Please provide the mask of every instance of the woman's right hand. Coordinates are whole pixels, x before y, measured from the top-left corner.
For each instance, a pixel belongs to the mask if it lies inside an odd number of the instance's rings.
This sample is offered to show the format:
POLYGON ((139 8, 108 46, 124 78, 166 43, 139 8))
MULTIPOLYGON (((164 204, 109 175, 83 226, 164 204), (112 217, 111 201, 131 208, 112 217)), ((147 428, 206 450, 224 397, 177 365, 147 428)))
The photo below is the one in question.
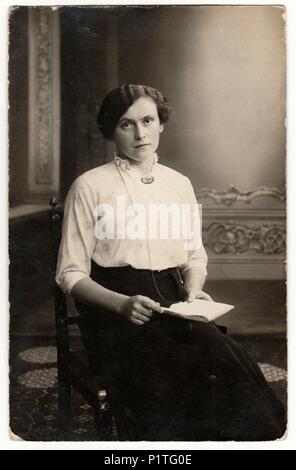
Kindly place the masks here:
POLYGON ((128 298, 124 301, 120 311, 120 313, 133 323, 137 325, 142 325, 150 320, 154 311, 162 314, 162 309, 160 306, 160 304, 147 297, 141 295, 137 295, 128 298))

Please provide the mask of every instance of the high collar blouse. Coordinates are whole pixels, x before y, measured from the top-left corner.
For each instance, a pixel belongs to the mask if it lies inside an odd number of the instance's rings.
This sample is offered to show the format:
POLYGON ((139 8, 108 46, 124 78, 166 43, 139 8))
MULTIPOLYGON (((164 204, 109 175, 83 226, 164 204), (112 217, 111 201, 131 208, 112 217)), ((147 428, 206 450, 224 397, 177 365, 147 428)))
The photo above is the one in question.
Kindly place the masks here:
MULTIPOLYGON (((151 174, 155 180, 150 184, 144 184, 141 180, 141 176, 135 168, 116 156, 113 161, 86 172, 77 178, 72 185, 65 200, 63 227, 56 276, 56 281, 65 293, 70 294, 73 287, 81 279, 90 277, 92 259, 98 265, 104 267, 117 267, 129 265, 137 269, 161 270, 172 267, 179 267, 181 273, 192 267, 199 267, 202 272, 206 274, 207 256, 202 243, 197 248, 187 249, 183 238, 171 236, 162 238, 158 235, 150 238, 144 224, 136 223, 127 218, 123 219, 123 212, 130 214, 130 207, 140 207, 149 213, 149 206, 154 205, 168 207, 173 204, 195 206, 197 202, 190 180, 183 175, 170 168, 155 162, 151 174), (105 224, 98 225, 101 217, 105 217, 105 224), (129 232, 136 233, 136 237, 126 236, 129 232), (112 220, 107 218, 107 213, 112 214, 112 220), (123 232, 129 222, 129 231, 123 232), (109 230, 107 236, 106 226, 109 230)), ((169 225, 168 233, 174 228, 169 225)))

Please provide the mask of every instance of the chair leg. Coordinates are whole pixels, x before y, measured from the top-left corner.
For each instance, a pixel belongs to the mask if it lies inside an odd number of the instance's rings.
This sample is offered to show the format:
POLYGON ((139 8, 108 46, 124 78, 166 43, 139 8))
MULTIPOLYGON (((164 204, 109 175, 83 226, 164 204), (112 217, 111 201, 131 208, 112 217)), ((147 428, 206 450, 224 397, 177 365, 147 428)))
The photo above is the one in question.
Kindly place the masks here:
POLYGON ((99 404, 99 408, 94 410, 95 424, 96 434, 97 432, 99 440, 107 440, 105 441, 113 440, 113 422, 109 403, 108 403, 106 391, 102 390, 98 392, 99 404))
POLYGON ((98 438, 104 440, 102 434, 102 427, 101 418, 101 414, 100 410, 96 410, 96 408, 94 411, 95 427, 96 434, 98 435, 98 438))
POLYGON ((66 431, 70 431, 71 409, 71 386, 68 382, 61 378, 59 378, 58 385, 58 421, 59 429, 66 431))
POLYGON ((98 439, 104 441, 108 441, 113 440, 112 435, 112 419, 108 412, 105 413, 100 410, 94 410, 95 426, 96 434, 98 435, 98 439))

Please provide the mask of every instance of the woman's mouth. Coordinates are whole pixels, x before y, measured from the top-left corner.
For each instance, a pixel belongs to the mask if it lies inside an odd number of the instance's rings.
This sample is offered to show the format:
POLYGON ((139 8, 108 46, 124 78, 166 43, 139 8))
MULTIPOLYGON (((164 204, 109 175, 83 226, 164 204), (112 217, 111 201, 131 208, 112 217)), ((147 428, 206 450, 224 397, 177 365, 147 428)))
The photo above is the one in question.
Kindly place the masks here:
POLYGON ((149 144, 142 144, 135 146, 135 148, 141 148, 151 145, 149 144))

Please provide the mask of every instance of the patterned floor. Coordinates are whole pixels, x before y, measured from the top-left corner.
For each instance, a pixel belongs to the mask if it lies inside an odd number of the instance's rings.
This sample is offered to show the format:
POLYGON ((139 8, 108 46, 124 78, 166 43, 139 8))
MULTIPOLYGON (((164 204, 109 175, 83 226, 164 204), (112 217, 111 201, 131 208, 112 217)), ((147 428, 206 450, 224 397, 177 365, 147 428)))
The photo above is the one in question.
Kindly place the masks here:
MULTIPOLYGON (((40 345, 30 347, 28 339, 24 341, 17 340, 13 346, 11 356, 10 391, 10 406, 11 428, 16 435, 25 440, 38 440, 42 441, 61 440, 66 441, 71 440, 75 441, 95 440, 94 429, 94 420, 89 406, 83 402, 79 396, 73 393, 73 407, 72 411, 73 419, 72 431, 66 434, 59 431, 56 421, 57 405, 57 387, 56 348, 53 339, 39 339, 40 345)), ((267 380, 274 389, 281 400, 285 403, 286 399, 287 372, 285 368, 271 363, 258 361, 260 367, 267 380)), ((261 359, 265 355, 261 353, 256 355, 261 359)), ((285 359, 281 358, 280 362, 285 363, 285 359)))

